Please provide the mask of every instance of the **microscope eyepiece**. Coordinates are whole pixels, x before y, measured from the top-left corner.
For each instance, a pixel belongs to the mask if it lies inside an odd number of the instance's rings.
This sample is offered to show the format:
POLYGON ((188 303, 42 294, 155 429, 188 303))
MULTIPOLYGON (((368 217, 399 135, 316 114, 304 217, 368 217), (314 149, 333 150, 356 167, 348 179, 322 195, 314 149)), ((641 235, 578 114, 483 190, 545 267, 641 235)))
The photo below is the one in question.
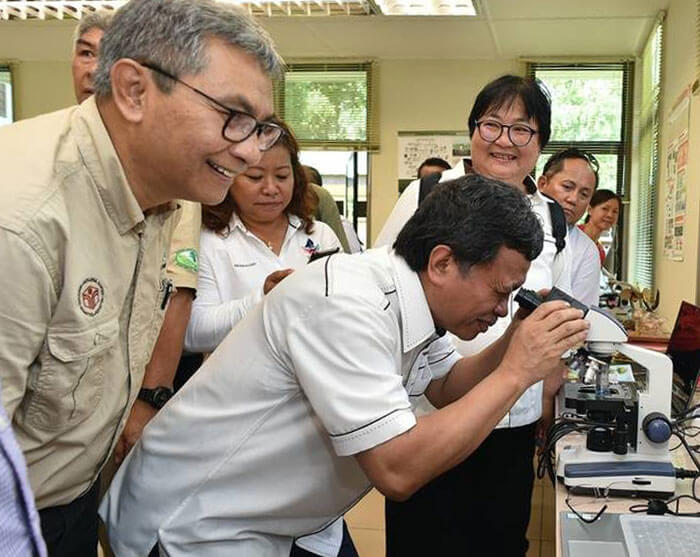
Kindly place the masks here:
POLYGON ((547 296, 543 297, 536 292, 525 288, 520 289, 514 299, 520 306, 530 311, 535 309, 542 303, 557 300, 562 300, 568 302, 572 307, 582 310, 585 316, 589 309, 586 305, 580 302, 560 289, 553 287, 547 296))

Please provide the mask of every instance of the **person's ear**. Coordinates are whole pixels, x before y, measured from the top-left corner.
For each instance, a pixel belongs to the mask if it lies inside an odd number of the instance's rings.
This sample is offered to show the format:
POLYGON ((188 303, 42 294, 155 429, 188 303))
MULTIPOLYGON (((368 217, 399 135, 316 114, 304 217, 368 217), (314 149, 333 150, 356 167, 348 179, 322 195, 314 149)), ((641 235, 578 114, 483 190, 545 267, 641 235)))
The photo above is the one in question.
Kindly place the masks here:
POLYGON ((149 88, 155 86, 148 76, 149 70, 135 61, 127 58, 123 58, 115 62, 110 72, 112 95, 113 101, 124 119, 132 123, 138 123, 143 120, 146 103, 146 95, 149 88))
POLYGON ((439 244, 432 249, 427 263, 426 274, 429 281, 436 286, 444 284, 451 275, 452 268, 456 263, 452 250, 449 246, 439 244))
POLYGON ((543 174, 538 178, 537 182, 537 186, 540 191, 543 191, 544 187, 546 186, 547 180, 545 175, 543 174))

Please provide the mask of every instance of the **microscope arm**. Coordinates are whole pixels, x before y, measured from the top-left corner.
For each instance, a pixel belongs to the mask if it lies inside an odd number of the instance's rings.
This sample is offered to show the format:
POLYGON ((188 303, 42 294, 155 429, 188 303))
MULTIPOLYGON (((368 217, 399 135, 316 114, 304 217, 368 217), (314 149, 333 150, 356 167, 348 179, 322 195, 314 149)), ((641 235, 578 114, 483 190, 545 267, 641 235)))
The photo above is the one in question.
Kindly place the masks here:
POLYGON ((672 377, 673 368, 672 362, 668 356, 662 353, 625 343, 617 346, 618 351, 647 369, 647 382, 646 389, 638 391, 639 405, 639 432, 637 444, 637 452, 645 454, 663 454, 668 452, 668 443, 651 443, 642 432, 642 424, 645 417, 654 412, 659 412, 670 419, 671 415, 672 377))

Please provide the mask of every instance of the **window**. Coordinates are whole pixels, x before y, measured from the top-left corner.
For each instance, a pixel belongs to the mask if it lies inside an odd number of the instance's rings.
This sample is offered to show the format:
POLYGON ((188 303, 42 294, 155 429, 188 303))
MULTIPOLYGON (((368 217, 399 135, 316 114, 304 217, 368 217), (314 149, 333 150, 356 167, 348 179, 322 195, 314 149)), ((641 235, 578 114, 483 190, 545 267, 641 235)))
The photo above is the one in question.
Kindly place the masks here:
POLYGON ((375 111, 372 63, 290 63, 281 82, 276 84, 275 93, 276 112, 285 120, 294 131, 302 150, 301 161, 319 169, 324 181, 324 186, 330 191, 337 203, 341 214, 353 224, 361 241, 366 245, 367 231, 368 168, 370 152, 379 150, 378 125, 375 111))
POLYGON ((632 221, 635 241, 634 258, 630 265, 631 281, 643 288, 654 288, 654 245, 659 168, 659 146, 661 86, 663 57, 663 20, 659 20, 654 27, 645 45, 641 59, 641 88, 639 144, 638 148, 639 166, 639 175, 633 208, 632 221))
POLYGON ((374 151, 378 149, 377 125, 373 99, 374 94, 372 63, 350 63, 346 64, 289 64, 281 83, 276 88, 276 111, 293 129, 303 149, 374 151))
POLYGON ((6 66, 0 66, 0 126, 3 125, 13 123, 13 106, 12 83, 12 78, 10 68, 6 66))
POLYGON ((318 170, 322 177, 323 187, 329 191, 336 202, 339 211, 354 227, 363 246, 367 247, 367 213, 368 153, 356 151, 329 151, 307 150, 300 153, 300 160, 302 164, 311 166, 318 170))
MULTIPOLYGON (((628 197, 630 141, 631 123, 633 62, 620 63, 569 64, 535 63, 529 65, 529 75, 539 78, 548 88, 552 96, 552 133, 550 141, 539 160, 536 171, 538 176, 549 155, 563 148, 575 147, 595 155, 600 164, 600 177, 599 188, 615 190, 627 202, 628 197)), ((623 210, 616 228, 617 233, 614 238, 609 235, 600 239, 607 249, 612 245, 613 254, 612 270, 622 277, 624 214, 623 210)))

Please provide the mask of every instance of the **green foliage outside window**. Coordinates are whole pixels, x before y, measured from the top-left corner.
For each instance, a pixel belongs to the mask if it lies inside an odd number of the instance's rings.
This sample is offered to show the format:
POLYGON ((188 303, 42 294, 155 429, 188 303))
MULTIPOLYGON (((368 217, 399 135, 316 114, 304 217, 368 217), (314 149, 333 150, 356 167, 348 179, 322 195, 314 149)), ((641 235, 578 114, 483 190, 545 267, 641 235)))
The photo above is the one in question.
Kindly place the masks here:
POLYGON ((367 137, 367 84, 365 72, 301 72, 287 74, 285 81, 285 117, 292 126, 300 140, 335 141, 351 140, 365 141, 367 137))
POLYGON ((552 123, 552 141, 620 141, 622 124, 623 71, 556 71, 538 71, 536 76, 546 84, 552 95, 553 118, 552 123))

